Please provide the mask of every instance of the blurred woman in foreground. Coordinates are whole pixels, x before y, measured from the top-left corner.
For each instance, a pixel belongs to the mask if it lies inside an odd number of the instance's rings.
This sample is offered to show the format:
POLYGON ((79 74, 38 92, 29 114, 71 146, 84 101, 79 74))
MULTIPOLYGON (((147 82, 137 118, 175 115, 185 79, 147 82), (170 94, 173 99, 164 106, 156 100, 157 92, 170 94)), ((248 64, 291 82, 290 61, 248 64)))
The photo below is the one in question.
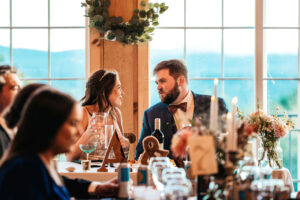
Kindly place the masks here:
POLYGON ((82 114, 82 110, 73 98, 66 94, 50 88, 40 88, 33 94, 27 102, 22 112, 20 121, 16 135, 7 153, 4 157, 1 163, 0 174, 0 199, 70 199, 69 193, 64 186, 60 177, 57 173, 52 162, 54 157, 58 154, 68 152, 80 135, 82 114))

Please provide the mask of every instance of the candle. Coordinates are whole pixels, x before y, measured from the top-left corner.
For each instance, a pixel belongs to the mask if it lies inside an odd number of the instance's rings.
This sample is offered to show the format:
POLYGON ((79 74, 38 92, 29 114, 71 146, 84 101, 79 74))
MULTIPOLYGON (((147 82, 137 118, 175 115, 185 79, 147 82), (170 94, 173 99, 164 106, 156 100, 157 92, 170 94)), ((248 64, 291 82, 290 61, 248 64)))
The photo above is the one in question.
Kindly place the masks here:
POLYGON ((216 77, 214 80, 214 96, 217 97, 217 90, 218 84, 218 80, 216 77))
POLYGON ((236 123, 236 118, 237 110, 236 105, 238 101, 238 98, 236 97, 235 96, 232 100, 232 129, 231 127, 232 135, 232 143, 233 141, 232 149, 230 150, 235 151, 237 150, 237 138, 238 140, 237 136, 236 123))
POLYGON ((210 121, 209 128, 210 130, 214 130, 214 122, 215 118, 214 113, 215 115, 214 108, 215 108, 214 105, 215 100, 215 96, 211 96, 210 112, 210 121))
POLYGON ((233 146, 232 139, 233 139, 232 136, 231 126, 232 124, 232 115, 229 111, 226 116, 227 134, 227 141, 226 150, 228 151, 232 149, 232 144, 233 146))
POLYGON ((214 80, 214 94, 215 95, 211 96, 210 113, 210 122, 209 129, 214 132, 218 130, 218 101, 217 92, 218 80, 216 77, 214 80))

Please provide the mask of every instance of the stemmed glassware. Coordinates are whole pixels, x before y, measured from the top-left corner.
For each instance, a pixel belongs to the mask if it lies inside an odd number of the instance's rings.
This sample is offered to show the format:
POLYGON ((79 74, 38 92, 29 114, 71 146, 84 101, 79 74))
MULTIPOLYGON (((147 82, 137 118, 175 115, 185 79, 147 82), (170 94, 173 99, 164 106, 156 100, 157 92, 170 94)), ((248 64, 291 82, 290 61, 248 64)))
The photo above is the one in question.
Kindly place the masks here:
POLYGON ((152 171, 152 175, 153 181, 157 189, 161 192, 163 192, 164 188, 164 183, 162 178, 162 174, 163 170, 170 167, 170 165, 168 163, 164 162, 155 162, 154 164, 153 162, 152 171))
POLYGON ((89 158, 89 154, 96 150, 97 146, 97 142, 90 142, 86 144, 81 144, 79 145, 82 152, 83 151, 85 154, 86 152, 86 157, 87 161, 89 158))

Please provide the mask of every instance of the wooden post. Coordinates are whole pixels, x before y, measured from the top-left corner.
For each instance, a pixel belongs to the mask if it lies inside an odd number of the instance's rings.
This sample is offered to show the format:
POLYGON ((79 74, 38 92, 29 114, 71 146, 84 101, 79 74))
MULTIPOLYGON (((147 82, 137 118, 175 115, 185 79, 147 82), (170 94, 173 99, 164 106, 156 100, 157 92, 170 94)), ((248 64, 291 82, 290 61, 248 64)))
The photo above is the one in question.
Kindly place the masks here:
MULTIPOLYGON (((136 134, 137 138, 139 138, 139 134, 141 130, 143 113, 149 106, 149 50, 147 43, 138 45, 124 45, 116 41, 113 42, 109 41, 101 41, 101 46, 97 48, 97 45, 90 45, 90 74, 99 69, 113 69, 118 71, 123 89, 125 93, 123 100, 123 104, 121 108, 123 119, 124 132, 132 132, 136 134)), ((122 16, 125 21, 129 21, 133 13, 134 8, 139 7, 141 0, 111 0, 111 4, 109 10, 111 16, 122 16)), ((90 30, 90 41, 98 37, 99 33, 94 30, 90 30)), ((132 160, 134 156, 134 149, 130 149, 129 156, 129 160, 132 160)))

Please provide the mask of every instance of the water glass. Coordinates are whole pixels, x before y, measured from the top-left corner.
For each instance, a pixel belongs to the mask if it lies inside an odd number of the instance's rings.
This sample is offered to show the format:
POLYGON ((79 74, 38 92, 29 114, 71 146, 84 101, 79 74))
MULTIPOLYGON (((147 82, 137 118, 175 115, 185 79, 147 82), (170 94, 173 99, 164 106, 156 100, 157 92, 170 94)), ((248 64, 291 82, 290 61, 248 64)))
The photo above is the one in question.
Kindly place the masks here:
POLYGON ((113 125, 105 125, 105 149, 107 149, 110 141, 113 134, 114 129, 113 125))
POLYGON ((184 169, 180 168, 173 167, 171 168, 165 168, 162 172, 162 179, 165 184, 166 184, 171 180, 182 180, 186 179, 186 174, 184 169))
POLYGON ((167 157, 151 157, 149 162, 149 166, 148 164, 150 170, 152 170, 152 168, 154 164, 154 163, 158 162, 162 162, 166 163, 170 168, 172 165, 169 158, 167 157))
POLYGON ((191 192, 191 183, 186 179, 183 179, 179 180, 169 180, 166 185, 165 188, 165 199, 168 200, 179 200, 188 199, 189 196, 191 192))
POLYGON ((170 165, 168 163, 164 162, 155 162, 152 167, 152 178, 155 185, 157 189, 161 192, 164 190, 164 183, 162 179, 162 174, 163 170, 170 167, 170 165))
POLYGON ((91 121, 92 125, 97 127, 96 132, 97 130, 97 132, 103 140, 101 141, 104 141, 104 132, 103 134, 104 127, 106 123, 107 118, 107 114, 103 112, 94 112, 92 116, 92 120, 91 121))

